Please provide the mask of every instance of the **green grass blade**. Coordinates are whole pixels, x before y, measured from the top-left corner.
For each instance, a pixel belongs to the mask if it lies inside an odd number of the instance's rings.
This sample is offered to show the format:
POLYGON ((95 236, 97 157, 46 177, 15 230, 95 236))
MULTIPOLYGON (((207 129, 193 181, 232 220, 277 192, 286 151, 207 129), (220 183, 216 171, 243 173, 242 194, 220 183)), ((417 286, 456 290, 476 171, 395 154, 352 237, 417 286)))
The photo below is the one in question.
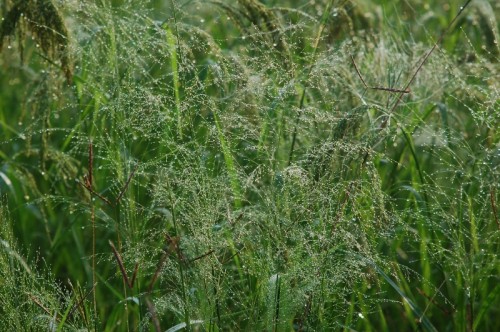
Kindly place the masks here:
POLYGON ((375 269, 379 275, 381 275, 384 280, 400 295, 409 306, 414 315, 419 318, 419 319, 426 331, 431 331, 436 332, 438 331, 427 318, 419 308, 399 287, 378 265, 371 261, 368 261, 375 269))
POLYGON ((474 330, 476 330, 479 326, 479 325, 484 318, 487 317, 486 315, 490 309, 498 303, 497 299, 500 297, 500 284, 497 284, 493 290, 489 293, 486 299, 482 302, 481 302, 479 311, 476 316, 474 322, 474 330))
MULTIPOLYGON (((183 322, 171 327, 167 330, 164 332, 174 332, 179 331, 189 326, 184 322, 183 322)), ((202 320, 190 320, 188 325, 193 325, 202 324, 205 322, 202 320)))
POLYGON ((179 138, 182 138, 183 132, 183 128, 181 111, 180 90, 179 78, 178 63, 177 44, 176 39, 171 29, 165 24, 164 29, 166 33, 166 38, 167 44, 170 54, 170 61, 171 69, 173 77, 172 84, 175 100, 175 110, 177 121, 177 131, 179 138))
POLYGON ((241 197, 242 199, 241 191, 241 187, 239 182, 238 175, 236 170, 235 163, 231 150, 229 143, 227 141, 222 128, 219 117, 214 109, 214 120, 216 125, 219 141, 221 145, 222 150, 224 157, 226 167, 229 174, 230 182, 234 197, 234 205, 237 210, 241 207, 241 197))

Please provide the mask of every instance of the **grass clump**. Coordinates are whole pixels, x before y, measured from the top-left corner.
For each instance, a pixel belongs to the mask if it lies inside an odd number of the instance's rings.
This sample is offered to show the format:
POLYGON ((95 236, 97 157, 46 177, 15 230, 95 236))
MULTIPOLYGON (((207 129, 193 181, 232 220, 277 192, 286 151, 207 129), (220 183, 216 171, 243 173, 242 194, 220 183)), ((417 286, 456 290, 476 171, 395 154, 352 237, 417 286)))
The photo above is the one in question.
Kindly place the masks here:
POLYGON ((11 41, 17 28, 18 43, 2 49, 0 91, 0 191, 3 196, 0 265, 4 282, 0 287, 1 310, 6 326, 50 330, 274 330, 470 330, 495 331, 499 294, 498 149, 498 44, 497 6, 490 2, 450 2, 446 8, 436 3, 408 5, 358 1, 240 1, 232 1, 156 1, 3 2, 2 43, 11 41), (17 311, 14 303, 23 303, 27 310, 17 311), (20 30, 29 32, 34 40, 26 39, 20 30), (45 5, 44 11, 27 8, 45 5))

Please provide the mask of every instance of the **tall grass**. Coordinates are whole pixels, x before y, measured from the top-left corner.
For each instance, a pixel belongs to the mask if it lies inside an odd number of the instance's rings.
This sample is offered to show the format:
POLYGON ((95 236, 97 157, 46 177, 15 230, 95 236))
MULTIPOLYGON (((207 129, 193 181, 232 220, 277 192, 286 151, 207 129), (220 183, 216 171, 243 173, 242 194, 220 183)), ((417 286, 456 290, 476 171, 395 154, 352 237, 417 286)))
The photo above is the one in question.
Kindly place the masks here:
POLYGON ((437 330, 494 331, 500 329, 497 317, 500 302, 499 215, 500 88, 498 3, 485 0, 467 2, 305 1, 77 1, 32 0, 24 2, 1 2, 0 149, 0 329, 125 331, 234 330, 308 331, 313 330, 437 330))

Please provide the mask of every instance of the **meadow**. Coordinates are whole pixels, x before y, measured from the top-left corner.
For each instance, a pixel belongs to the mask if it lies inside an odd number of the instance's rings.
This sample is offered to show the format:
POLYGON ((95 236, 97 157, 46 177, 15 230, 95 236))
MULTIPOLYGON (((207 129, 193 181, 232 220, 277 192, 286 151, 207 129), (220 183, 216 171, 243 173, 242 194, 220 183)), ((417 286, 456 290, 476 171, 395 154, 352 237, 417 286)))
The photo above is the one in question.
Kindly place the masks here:
POLYGON ((500 2, 493 0, 199 0, 1 0, 0 9, 0 331, 500 331, 500 83, 500 2))

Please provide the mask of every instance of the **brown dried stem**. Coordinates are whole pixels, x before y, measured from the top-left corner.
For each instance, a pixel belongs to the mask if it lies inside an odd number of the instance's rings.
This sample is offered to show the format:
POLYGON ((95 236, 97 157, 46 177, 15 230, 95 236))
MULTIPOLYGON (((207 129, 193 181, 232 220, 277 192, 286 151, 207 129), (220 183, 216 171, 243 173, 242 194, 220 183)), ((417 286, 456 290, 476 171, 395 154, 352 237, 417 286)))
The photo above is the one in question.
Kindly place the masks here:
MULTIPOLYGON (((406 85, 399 93, 395 103, 390 110, 388 115, 379 126, 379 130, 384 129, 387 125, 389 121, 391 113, 393 114, 401 102, 404 95, 408 93, 407 91, 410 91, 410 87, 425 64, 430 56, 441 43, 446 35, 450 30, 456 21, 468 6, 472 0, 467 0, 463 6, 461 6, 458 12, 443 31, 437 40, 429 51, 424 55, 420 64, 416 67, 415 71, 406 85)), ((369 155, 369 152, 367 151, 363 159, 362 165, 365 165, 369 155)), ((383 141, 383 139, 376 143, 373 147, 376 146, 383 141)))
POLYGON ((116 203, 117 205, 120 201, 122 197, 126 191, 132 178, 134 175, 138 167, 138 165, 136 165, 134 169, 129 176, 118 197, 116 199, 116 203))
POLYGON ((490 200, 494 217, 499 230, 500 230, 500 221, 497 212, 495 201, 495 192, 493 188, 491 188, 490 191, 490 200))
POLYGON ((129 279, 120 253, 119 253, 111 240, 109 240, 109 243, 112 249, 114 255, 119 267, 122 274, 123 279, 126 285, 131 289, 133 288, 133 284, 135 280, 138 268, 138 263, 136 263, 132 279, 130 281, 129 279))
POLYGON ((351 59, 357 74, 360 79, 365 87, 365 88, 375 90, 380 90, 395 93, 399 93, 406 94, 411 92, 408 86, 405 90, 401 89, 387 87, 375 86, 368 86, 362 76, 359 69, 356 64, 354 57, 351 54, 351 59))

